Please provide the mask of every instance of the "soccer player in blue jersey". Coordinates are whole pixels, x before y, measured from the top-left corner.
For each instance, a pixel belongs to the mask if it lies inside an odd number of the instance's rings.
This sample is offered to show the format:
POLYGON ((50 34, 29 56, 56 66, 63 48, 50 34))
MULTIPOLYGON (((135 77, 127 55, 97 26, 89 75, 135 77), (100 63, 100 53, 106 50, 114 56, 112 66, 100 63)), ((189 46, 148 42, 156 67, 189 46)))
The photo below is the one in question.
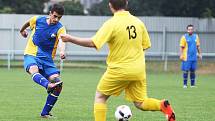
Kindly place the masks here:
POLYGON ((195 72, 197 68, 197 58, 198 56, 201 61, 202 57, 200 46, 200 40, 198 36, 198 35, 193 33, 194 31, 194 26, 192 25, 188 25, 187 28, 187 33, 183 35, 180 41, 180 60, 182 60, 182 64, 181 68, 183 72, 184 86, 182 87, 187 88, 187 84, 188 74, 190 72, 191 87, 195 87, 195 76, 196 78, 195 72))
POLYGON ((59 21, 63 15, 64 13, 64 8, 63 6, 58 4, 54 4, 52 7, 48 17, 46 16, 35 16, 31 18, 24 24, 20 30, 21 35, 26 38, 28 35, 26 28, 30 27, 31 31, 32 29, 31 35, 28 40, 28 41, 24 54, 24 67, 26 71, 30 74, 33 80, 33 81, 47 89, 48 96, 44 107, 41 113, 41 117, 44 118, 51 118, 52 116, 50 112, 55 104, 61 92, 62 88, 62 83, 63 83, 60 79, 60 73, 53 61, 53 59, 55 56, 58 45, 58 43, 60 43, 59 48, 60 46, 60 55, 61 59, 65 59, 65 43, 60 41, 59 42, 58 36, 61 34, 65 34, 66 32, 65 28, 64 27, 59 21))

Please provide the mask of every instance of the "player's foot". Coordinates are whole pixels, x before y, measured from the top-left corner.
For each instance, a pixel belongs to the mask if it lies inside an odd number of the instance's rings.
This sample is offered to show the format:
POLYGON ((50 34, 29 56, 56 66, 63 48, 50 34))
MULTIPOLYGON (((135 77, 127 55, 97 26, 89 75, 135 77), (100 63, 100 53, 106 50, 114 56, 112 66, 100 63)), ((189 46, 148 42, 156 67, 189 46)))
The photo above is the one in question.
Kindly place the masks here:
POLYGON ((57 118, 55 117, 51 114, 50 113, 46 115, 42 115, 40 116, 41 118, 50 119, 57 118))
POLYGON ((189 86, 192 88, 196 88, 196 86, 194 85, 189 86))
POLYGON ((175 113, 174 112, 168 101, 169 100, 163 100, 161 103, 161 111, 166 115, 167 121, 176 121, 175 113))
POLYGON ((187 85, 184 85, 183 88, 187 88, 187 85))
POLYGON ((48 85, 47 92, 48 94, 53 92, 56 87, 61 86, 62 86, 63 82, 61 81, 54 83, 49 83, 48 85))

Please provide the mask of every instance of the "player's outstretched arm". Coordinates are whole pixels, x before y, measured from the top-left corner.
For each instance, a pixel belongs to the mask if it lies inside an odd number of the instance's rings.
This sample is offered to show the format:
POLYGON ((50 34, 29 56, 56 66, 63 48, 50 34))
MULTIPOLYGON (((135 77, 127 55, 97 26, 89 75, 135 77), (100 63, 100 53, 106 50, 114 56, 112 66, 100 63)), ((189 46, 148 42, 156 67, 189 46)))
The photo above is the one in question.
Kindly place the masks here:
POLYGON ((65 59, 66 58, 65 51, 65 42, 62 41, 62 39, 59 39, 59 43, 60 57, 61 59, 65 59))
POLYGON ((68 34, 61 34, 60 37, 61 38, 63 42, 70 42, 81 46, 93 48, 97 48, 96 47, 91 38, 82 38, 74 36, 72 36, 68 34))
POLYGON ((27 29, 30 25, 30 22, 28 20, 22 27, 20 30, 20 34, 25 38, 29 35, 28 34, 26 30, 26 27, 27 29))

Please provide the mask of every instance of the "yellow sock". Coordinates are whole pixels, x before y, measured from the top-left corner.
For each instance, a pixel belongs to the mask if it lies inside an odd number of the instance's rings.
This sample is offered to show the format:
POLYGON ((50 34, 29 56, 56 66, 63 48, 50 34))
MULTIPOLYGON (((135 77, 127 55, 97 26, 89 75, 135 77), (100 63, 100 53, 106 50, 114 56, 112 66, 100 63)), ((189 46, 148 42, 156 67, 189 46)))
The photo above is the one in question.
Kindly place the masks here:
POLYGON ((145 99, 141 106, 143 110, 148 111, 160 111, 161 110, 160 107, 161 101, 153 98, 149 98, 145 99))
POLYGON ((107 108, 106 104, 102 103, 95 103, 94 106, 94 113, 95 121, 106 121, 106 116, 107 108))

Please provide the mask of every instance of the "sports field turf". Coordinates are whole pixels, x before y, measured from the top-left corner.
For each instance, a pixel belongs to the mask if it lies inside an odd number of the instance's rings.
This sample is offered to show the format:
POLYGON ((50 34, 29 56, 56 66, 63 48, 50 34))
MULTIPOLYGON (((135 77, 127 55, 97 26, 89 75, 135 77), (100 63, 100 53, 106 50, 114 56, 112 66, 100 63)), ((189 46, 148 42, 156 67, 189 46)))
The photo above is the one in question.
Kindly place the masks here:
MULTIPOLYGON (((166 73, 150 72, 147 74, 148 82, 148 96, 160 99, 167 98, 175 109, 177 121, 215 121, 215 75, 206 75, 206 74, 198 76, 197 88, 190 88, 184 89, 182 88, 181 73, 166 73)), ((46 100, 46 91, 41 87, 32 81, 30 77, 25 73, 23 69, 13 69, 9 71, 3 68, 0 68, 0 94, 1 92, 0 101, 0 121, 40 121, 45 119, 39 119, 39 114, 46 100)), ((105 70, 101 69, 72 68, 70 69, 64 69, 62 73, 62 79, 64 82, 64 86, 63 91, 52 113, 58 118, 53 121, 93 121, 93 102, 95 89, 98 81, 105 70)), ((159 112, 143 112, 138 110, 130 103, 124 100, 123 93, 120 97, 110 98, 108 108, 107 121, 115 121, 114 114, 115 109, 118 105, 125 104, 131 107, 133 114, 131 121, 166 121, 163 114, 159 112)))

